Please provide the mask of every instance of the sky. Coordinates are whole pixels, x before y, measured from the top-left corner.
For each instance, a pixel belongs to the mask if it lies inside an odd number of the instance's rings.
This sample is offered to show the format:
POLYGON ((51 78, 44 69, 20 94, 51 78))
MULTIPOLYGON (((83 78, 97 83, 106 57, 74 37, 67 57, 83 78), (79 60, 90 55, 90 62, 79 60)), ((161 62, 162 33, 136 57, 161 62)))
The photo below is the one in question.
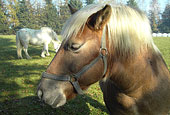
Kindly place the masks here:
MULTIPOLYGON (((151 0, 137 0, 135 1, 139 4, 138 5, 141 9, 142 10, 147 12, 147 14, 150 9, 151 0)), ((167 3, 168 4, 169 3, 170 5, 170 0, 158 0, 158 3, 160 8, 161 14, 164 10, 167 3)), ((121 1, 121 3, 126 4, 128 0, 115 0, 115 1, 120 2, 121 1)), ((65 1, 63 0, 53 0, 53 3, 57 4, 58 3, 60 2, 58 1, 65 1)), ((102 1, 102 2, 105 1, 112 1, 110 0, 94 0, 95 2, 102 1)), ((44 2, 46 0, 37 0, 36 1, 40 2, 44 2)), ((85 0, 80 0, 84 3, 85 3, 85 0)), ((31 0, 31 1, 35 1, 35 0, 31 0)))
MULTIPOLYGON (((150 9, 150 5, 152 0, 135 0, 138 4, 138 5, 141 9, 142 10, 148 12, 150 9)), ((168 4, 169 3, 170 5, 170 0, 158 0, 158 4, 161 12, 163 12, 165 8, 166 4, 168 4)), ((128 0, 115 0, 115 1, 119 3, 121 1, 121 3, 122 3, 126 4, 128 0)), ((97 1, 106 1, 104 0, 94 0, 97 1)))
MULTIPOLYGON (((159 8, 160 6, 160 11, 163 12, 165 8, 166 4, 170 3, 170 0, 158 0, 159 8)), ((150 6, 151 0, 145 0, 146 4, 145 2, 146 10, 147 11, 148 11, 150 6)))
MULTIPOLYGON (((141 9, 144 11, 148 12, 150 8, 151 0, 136 0, 136 1, 141 9)), ((170 5, 170 0, 158 0, 159 8, 160 6, 160 11, 163 12, 167 3, 169 3, 170 5)), ((114 1, 120 2, 120 1, 126 4, 128 0, 116 0, 114 1)), ((106 1, 104 0, 94 0, 97 1, 106 1)), ((83 2, 86 0, 82 0, 83 2)), ((107 1, 109 0, 105 0, 107 1)))

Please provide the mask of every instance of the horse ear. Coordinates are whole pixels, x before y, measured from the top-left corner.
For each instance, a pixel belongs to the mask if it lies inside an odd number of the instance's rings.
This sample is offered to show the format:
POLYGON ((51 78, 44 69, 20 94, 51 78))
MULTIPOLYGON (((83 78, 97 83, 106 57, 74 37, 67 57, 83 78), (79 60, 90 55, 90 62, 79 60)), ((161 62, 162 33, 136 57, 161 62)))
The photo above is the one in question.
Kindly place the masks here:
POLYGON ((69 4, 68 5, 68 6, 72 15, 73 14, 78 11, 77 10, 77 9, 71 6, 73 5, 69 4))
POLYGON ((102 28, 106 23, 109 19, 112 11, 111 10, 111 6, 109 5, 105 5, 105 7, 94 14, 90 16, 87 22, 88 27, 91 29, 98 30, 102 28))

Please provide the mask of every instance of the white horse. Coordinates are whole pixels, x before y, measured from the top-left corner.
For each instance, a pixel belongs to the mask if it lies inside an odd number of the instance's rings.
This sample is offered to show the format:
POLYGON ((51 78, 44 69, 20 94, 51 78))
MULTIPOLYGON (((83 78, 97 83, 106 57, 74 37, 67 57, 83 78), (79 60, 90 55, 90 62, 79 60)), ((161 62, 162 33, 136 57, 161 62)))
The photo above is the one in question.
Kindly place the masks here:
POLYGON ((56 51, 57 52, 59 48, 60 44, 58 44, 59 40, 58 41, 57 35, 51 28, 47 27, 43 27, 39 30, 36 30, 27 28, 19 29, 21 30, 17 31, 16 36, 17 55, 19 59, 22 59, 22 48, 24 51, 27 59, 31 59, 31 58, 28 53, 27 51, 28 47, 28 44, 35 45, 42 45, 42 44, 44 45, 42 50, 41 57, 45 57, 45 55, 48 56, 50 55, 48 51, 48 45, 51 41, 54 45, 54 48, 56 51))

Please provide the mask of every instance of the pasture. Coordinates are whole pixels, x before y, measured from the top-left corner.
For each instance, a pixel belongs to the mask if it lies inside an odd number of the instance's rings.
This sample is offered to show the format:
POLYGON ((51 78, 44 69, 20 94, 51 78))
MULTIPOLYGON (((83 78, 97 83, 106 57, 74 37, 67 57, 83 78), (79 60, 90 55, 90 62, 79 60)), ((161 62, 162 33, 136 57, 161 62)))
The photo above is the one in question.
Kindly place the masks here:
MULTIPOLYGON (((49 51, 51 55, 50 57, 41 58, 40 55, 42 47, 36 46, 30 46, 28 51, 33 60, 27 60, 24 54, 22 60, 17 59, 16 48, 15 35, 0 35, 0 114, 4 115, 8 114, 17 115, 35 115, 40 114, 44 115, 49 114, 47 115, 59 114, 66 115, 70 114, 79 115, 77 114, 84 115, 93 115, 100 114, 104 115, 108 114, 108 112, 103 101, 102 93, 97 83, 91 86, 88 90, 85 95, 79 96, 75 99, 70 101, 62 107, 54 109, 47 105, 39 101, 36 95, 36 89, 42 72, 45 71, 48 65, 51 61, 55 54, 55 52, 53 49, 52 44, 49 45, 49 51)), ((161 51, 170 71, 170 38, 163 37, 165 38, 154 38, 155 43, 161 51)))

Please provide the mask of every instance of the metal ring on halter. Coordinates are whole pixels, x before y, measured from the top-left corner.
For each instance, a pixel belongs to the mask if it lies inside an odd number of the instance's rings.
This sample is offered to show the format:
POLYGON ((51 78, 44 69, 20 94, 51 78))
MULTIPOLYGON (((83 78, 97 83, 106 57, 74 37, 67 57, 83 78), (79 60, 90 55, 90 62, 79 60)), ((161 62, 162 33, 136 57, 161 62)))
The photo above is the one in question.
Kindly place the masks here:
POLYGON ((107 56, 108 52, 107 48, 100 48, 100 52, 99 50, 101 56, 104 57, 102 56, 107 56), (104 53, 103 54, 103 52, 104 52, 104 53))
POLYGON ((72 74, 70 76, 70 82, 74 82, 78 81, 78 77, 77 79, 76 75, 72 74))

